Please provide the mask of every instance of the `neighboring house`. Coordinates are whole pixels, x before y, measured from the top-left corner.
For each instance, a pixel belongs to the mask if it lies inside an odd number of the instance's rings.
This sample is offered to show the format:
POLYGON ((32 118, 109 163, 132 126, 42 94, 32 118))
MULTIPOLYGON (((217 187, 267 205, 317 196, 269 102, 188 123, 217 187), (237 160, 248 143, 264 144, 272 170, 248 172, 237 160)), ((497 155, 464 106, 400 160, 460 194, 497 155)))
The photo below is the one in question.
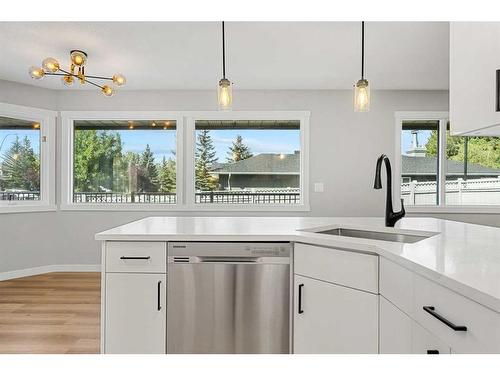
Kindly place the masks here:
MULTIPOLYGON (((402 182, 407 183, 411 181, 436 181, 437 165, 437 161, 436 157, 426 156, 417 157, 413 156, 402 155, 402 182)), ((467 176, 474 179, 481 178, 496 178, 500 176, 500 169, 491 168, 472 163, 467 163, 467 176)), ((451 160, 446 160, 447 173, 447 178, 454 180, 460 178, 464 178, 464 162, 451 160)))
MULTIPOLYGON (((412 146, 407 150, 406 155, 402 155, 401 168, 401 176, 403 184, 412 181, 436 181, 437 167, 437 157, 426 155, 426 150, 425 146, 420 145, 418 139, 418 131, 412 131, 412 146)), ((481 178, 495 178, 500 177, 500 169, 485 167, 481 165, 473 163, 467 163, 467 166, 463 161, 446 160, 446 176, 451 180, 468 177, 476 179, 481 178)))
POLYGON ((247 159, 232 163, 222 164, 217 164, 211 174, 218 176, 219 180, 220 190, 232 190, 266 188, 300 188, 300 152, 296 150, 294 154, 276 154, 264 153, 253 156, 247 159))

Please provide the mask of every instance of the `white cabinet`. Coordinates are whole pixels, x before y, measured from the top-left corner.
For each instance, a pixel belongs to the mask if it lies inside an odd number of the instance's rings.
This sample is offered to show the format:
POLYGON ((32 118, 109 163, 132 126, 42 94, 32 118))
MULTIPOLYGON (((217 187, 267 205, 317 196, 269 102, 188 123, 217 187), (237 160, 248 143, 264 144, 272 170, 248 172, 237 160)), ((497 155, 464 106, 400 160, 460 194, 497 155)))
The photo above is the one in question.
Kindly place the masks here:
POLYGON ((101 322, 101 352, 105 353, 126 354, 166 353, 166 347, 166 242, 151 242, 129 241, 122 242, 108 241, 103 244, 103 271, 101 290, 102 295, 101 322))
POLYGON ((464 133, 486 135, 500 135, 500 112, 496 110, 496 70, 500 68, 500 22, 451 22, 450 27, 450 124, 452 133, 464 133), (475 133, 476 129, 482 129, 475 133))
POLYGON ((166 331, 166 274, 116 273, 107 273, 106 277, 105 320, 105 353, 120 353, 124 354, 133 353, 141 354, 156 353, 165 353, 166 331))
POLYGON ((329 353, 378 353, 378 295, 298 275, 294 276, 294 294, 295 298, 294 309, 294 353, 312 353, 316 354, 329 353))
POLYGON ((380 345, 380 354, 408 354, 412 352, 412 322, 411 318, 382 296, 380 296, 380 331, 379 335, 380 345))

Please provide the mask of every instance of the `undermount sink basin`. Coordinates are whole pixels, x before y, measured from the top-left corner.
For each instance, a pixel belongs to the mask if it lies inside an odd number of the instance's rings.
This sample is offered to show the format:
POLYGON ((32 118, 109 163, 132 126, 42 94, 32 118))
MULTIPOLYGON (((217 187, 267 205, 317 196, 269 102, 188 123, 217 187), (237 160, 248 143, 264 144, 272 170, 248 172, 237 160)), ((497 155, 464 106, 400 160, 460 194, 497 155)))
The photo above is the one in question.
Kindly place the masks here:
POLYGON ((349 237, 361 238, 366 239, 386 241, 404 243, 414 243, 425 239, 430 237, 430 235, 403 234, 399 233, 394 233, 382 232, 363 230, 344 228, 335 228, 326 230, 318 231, 316 233, 340 236, 349 237))

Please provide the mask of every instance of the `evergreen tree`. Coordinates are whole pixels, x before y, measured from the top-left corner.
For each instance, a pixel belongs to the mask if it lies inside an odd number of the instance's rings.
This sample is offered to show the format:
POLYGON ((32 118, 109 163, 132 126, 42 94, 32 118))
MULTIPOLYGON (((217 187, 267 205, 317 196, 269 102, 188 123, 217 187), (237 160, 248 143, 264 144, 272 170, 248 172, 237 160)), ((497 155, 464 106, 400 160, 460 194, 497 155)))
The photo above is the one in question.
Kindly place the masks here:
POLYGON ((140 161, 140 165, 138 179, 138 190, 142 192, 154 192, 158 191, 158 172, 157 167, 154 160, 154 155, 150 148, 149 144, 147 144, 145 149, 141 156, 140 161))
POLYGON ((21 142, 17 136, 16 139, 4 156, 4 160, 2 163, 2 171, 4 178, 2 189, 11 189, 35 191, 39 191, 40 187, 40 163, 38 155, 36 155, 27 136, 21 142))
POLYGON ((253 156, 248 146, 243 143, 243 138, 238 134, 236 138, 232 144, 229 148, 227 160, 229 163, 244 160, 249 158, 253 156))
POLYGON ((195 173, 195 186, 197 190, 206 191, 216 190, 218 183, 217 179, 211 173, 214 164, 218 159, 216 156, 215 146, 213 145, 213 141, 209 133, 209 130, 201 130, 197 138, 196 150, 195 173))
POLYGON ((164 156, 159 169, 159 192, 176 192, 176 166, 175 161, 170 158, 167 161, 164 156))

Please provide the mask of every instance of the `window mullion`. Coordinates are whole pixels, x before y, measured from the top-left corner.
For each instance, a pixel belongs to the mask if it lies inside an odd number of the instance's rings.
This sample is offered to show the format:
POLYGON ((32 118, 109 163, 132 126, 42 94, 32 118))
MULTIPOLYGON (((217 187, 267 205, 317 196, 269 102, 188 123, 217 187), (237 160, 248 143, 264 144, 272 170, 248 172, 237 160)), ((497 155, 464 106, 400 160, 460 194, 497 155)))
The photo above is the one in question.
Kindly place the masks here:
POLYGON ((439 195, 439 206, 446 206, 446 176, 447 172, 446 161, 447 160, 446 155, 447 142, 446 141, 447 119, 439 119, 439 152, 438 157, 439 173, 438 177, 439 195))

